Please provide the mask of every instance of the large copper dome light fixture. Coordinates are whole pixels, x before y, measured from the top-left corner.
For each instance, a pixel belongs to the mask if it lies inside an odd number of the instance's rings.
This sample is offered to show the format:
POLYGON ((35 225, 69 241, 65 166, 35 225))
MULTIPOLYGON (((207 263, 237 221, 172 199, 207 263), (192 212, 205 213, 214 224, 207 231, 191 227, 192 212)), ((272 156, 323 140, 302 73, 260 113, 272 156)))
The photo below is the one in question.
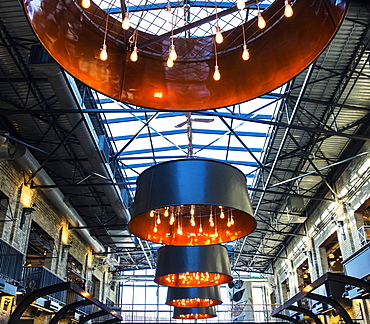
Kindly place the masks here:
POLYGON ((187 246, 210 245, 232 241, 247 235, 255 229, 256 225, 248 195, 245 175, 240 170, 229 164, 212 160, 198 159, 183 159, 157 164, 147 169, 137 178, 137 188, 132 211, 132 219, 129 224, 130 231, 135 235, 143 239, 158 243, 165 244, 187 246))
MULTIPOLYGON (((88 9, 84 9, 81 0, 42 0, 34 1, 24 0, 24 7, 32 27, 40 41, 53 58, 66 70, 75 77, 96 90, 115 99, 139 106, 168 110, 186 111, 212 109, 236 104, 259 96, 280 86, 305 69, 326 47, 336 32, 343 18, 347 4, 347 0, 276 0, 263 13, 263 20, 260 14, 249 21, 241 20, 237 26, 222 32, 218 23, 220 17, 239 10, 240 2, 248 8, 260 4, 260 0, 230 2, 228 9, 216 8, 216 13, 207 17, 160 35, 153 34, 139 29, 139 25, 130 28, 127 23, 123 30, 120 22, 92 2, 88 9), (202 25, 205 21, 212 23, 216 30, 216 36, 212 33, 198 37, 191 35, 191 29, 202 25), (288 2, 294 8, 294 15, 288 19, 283 16, 288 2), (222 71, 218 81, 214 80, 215 70, 222 71), (165 63, 170 53, 173 67, 165 63), (197 52, 194 57, 187 54, 197 52), (224 42, 218 44, 222 37, 224 42)), ((207 5, 214 8, 216 3, 211 1, 207 5)), ((128 0, 121 2, 127 6, 128 0)))
POLYGON ((156 273, 154 281, 158 284, 170 287, 207 287, 220 285, 232 281, 231 270, 227 250, 224 246, 220 245, 198 246, 176 246, 166 245, 158 250, 156 273))
POLYGON ((176 307, 174 308, 173 317, 175 319, 204 319, 216 317, 216 308, 213 306, 209 307, 189 308, 182 308, 176 307))
POLYGON ((197 307, 207 307, 214 306, 222 304, 221 295, 219 286, 214 286, 210 287, 203 287, 199 288, 197 287, 191 288, 187 288, 169 287, 167 291, 167 297, 166 304, 171 306, 180 307, 188 307, 192 308, 197 307))

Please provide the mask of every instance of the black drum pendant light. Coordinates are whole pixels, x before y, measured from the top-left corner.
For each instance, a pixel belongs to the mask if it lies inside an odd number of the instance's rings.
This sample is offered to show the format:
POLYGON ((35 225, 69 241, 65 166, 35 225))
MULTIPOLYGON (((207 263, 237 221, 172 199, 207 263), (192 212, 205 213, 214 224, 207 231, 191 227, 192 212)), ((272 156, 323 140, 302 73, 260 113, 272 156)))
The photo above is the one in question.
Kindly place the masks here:
POLYGON ((171 306, 192 308, 197 307, 207 307, 214 306, 222 304, 221 295, 219 286, 214 286, 210 287, 203 287, 199 288, 197 287, 191 288, 187 288, 169 287, 167 291, 167 299, 166 304, 171 306))
POLYGON ((184 308, 176 307, 174 308, 173 317, 175 319, 203 319, 216 317, 216 310, 214 306, 209 307, 189 308, 184 308))
POLYGON ((187 246, 175 246, 167 245, 158 250, 156 273, 154 281, 158 284, 171 287, 204 287, 215 286, 230 282, 232 279, 230 265, 227 253, 227 249, 222 245, 196 246, 191 247, 187 246))
POLYGON ((136 195, 132 210, 132 219, 129 224, 130 231, 135 235, 143 239, 154 242, 164 244, 188 246, 207 245, 217 244, 235 240, 245 236, 252 232, 256 226, 247 190, 246 178, 240 170, 229 164, 212 160, 198 159, 183 159, 157 164, 147 169, 138 177, 136 195))

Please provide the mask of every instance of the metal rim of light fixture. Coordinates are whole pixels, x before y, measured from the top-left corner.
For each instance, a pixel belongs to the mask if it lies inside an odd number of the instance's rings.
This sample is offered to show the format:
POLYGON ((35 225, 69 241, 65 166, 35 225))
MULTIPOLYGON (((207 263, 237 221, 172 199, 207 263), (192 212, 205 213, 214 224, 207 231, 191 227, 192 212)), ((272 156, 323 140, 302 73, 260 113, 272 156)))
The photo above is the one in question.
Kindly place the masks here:
POLYGON ((176 319, 203 319, 216 317, 216 309, 213 305, 209 307, 188 308, 185 308, 175 307, 173 313, 173 318, 176 319))
POLYGON ((226 247, 220 245, 198 246, 177 246, 168 245, 161 247, 158 251, 157 264, 154 282, 158 284, 170 287, 207 287, 220 285, 232 281, 231 269, 226 247))
POLYGON ((229 164, 213 160, 199 159, 181 159, 157 164, 145 170, 137 179, 137 188, 134 203, 132 209, 132 218, 129 224, 130 231, 135 235, 143 239, 157 243, 183 246, 212 245, 232 241, 245 236, 252 232, 256 226, 248 194, 245 175, 238 169, 229 164))
POLYGON ((166 304, 171 306, 178 307, 194 308, 197 307, 205 307, 216 306, 222 304, 221 294, 219 286, 213 286, 209 287, 192 287, 188 288, 174 287, 168 287, 167 294, 166 304))

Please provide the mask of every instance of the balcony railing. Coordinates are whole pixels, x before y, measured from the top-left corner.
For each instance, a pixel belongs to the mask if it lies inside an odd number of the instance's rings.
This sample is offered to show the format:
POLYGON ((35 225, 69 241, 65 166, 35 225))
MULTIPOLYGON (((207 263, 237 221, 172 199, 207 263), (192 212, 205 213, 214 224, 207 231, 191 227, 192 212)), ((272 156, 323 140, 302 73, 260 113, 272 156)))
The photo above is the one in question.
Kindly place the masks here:
POLYGON ((363 246, 370 242, 370 226, 363 226, 358 229, 358 230, 360 241, 361 246, 363 246))
MULTIPOLYGON (((23 283, 25 287, 27 293, 31 292, 37 289, 64 282, 66 282, 60 278, 49 270, 43 267, 24 267, 23 270, 23 283)), ((66 301, 66 291, 63 291, 55 293, 49 295, 49 298, 54 300, 58 302, 65 303, 66 301)))
POLYGON ((22 271, 22 267, 24 258, 24 254, 23 254, 7 243, 0 239, 0 275, 6 279, 10 279, 18 282, 21 281, 22 271))

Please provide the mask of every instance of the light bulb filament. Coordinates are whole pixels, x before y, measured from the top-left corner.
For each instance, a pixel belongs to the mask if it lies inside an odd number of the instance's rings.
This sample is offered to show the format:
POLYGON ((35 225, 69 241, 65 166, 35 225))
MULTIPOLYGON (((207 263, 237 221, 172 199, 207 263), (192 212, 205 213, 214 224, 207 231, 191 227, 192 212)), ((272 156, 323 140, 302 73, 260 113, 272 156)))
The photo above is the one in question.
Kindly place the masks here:
POLYGON ((266 22, 262 16, 260 12, 258 12, 258 26, 260 29, 264 29, 266 26, 266 22))
POLYGON ((219 71, 219 66, 217 65, 215 66, 215 70, 213 76, 213 77, 215 81, 219 81, 221 77, 220 70, 219 71))
POLYGON ((216 29, 215 40, 217 44, 221 44, 223 41, 223 36, 221 32, 221 30, 219 26, 216 26, 215 29, 216 29))
POLYGON ((130 60, 133 62, 136 62, 138 59, 138 53, 137 46, 135 45, 133 50, 130 56, 130 60))
POLYGON ((105 44, 103 44, 101 48, 100 55, 99 54, 100 60, 105 61, 107 60, 108 56, 107 49, 107 45, 105 44))

